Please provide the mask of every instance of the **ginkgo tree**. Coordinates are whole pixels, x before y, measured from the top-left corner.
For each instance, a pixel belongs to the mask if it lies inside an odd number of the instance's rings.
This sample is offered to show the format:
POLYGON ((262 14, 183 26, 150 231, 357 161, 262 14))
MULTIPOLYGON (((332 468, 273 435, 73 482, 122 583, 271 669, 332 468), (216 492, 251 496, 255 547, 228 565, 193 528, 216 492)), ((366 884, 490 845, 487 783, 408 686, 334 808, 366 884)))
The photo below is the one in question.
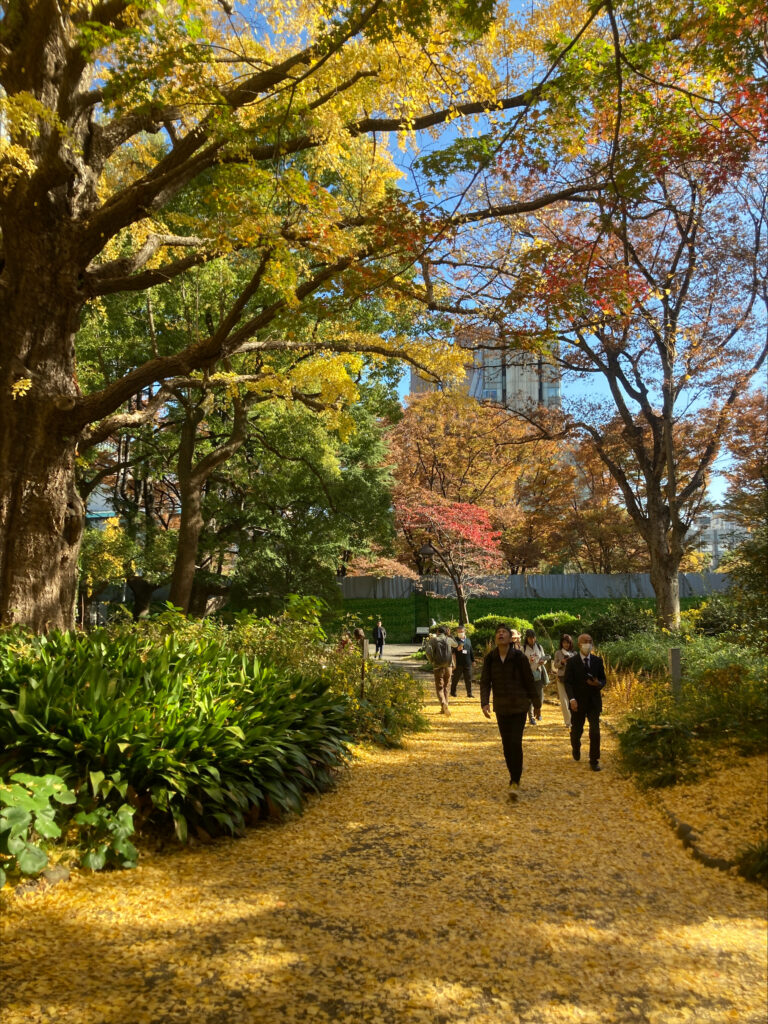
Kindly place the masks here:
MULTIPOLYGON (((248 351, 370 351, 406 357, 432 375, 452 371, 451 346, 441 339, 297 338, 292 329, 297 310, 313 306, 316 318, 378 289, 382 295, 407 279, 428 238, 443 237, 451 224, 443 209, 434 216, 396 191, 398 174, 386 136, 438 130, 450 122, 450 138, 472 134, 472 118, 494 110, 499 118, 539 106, 546 117, 547 67, 532 80, 515 56, 515 37, 503 6, 492 26, 492 1, 400 0, 235 4, 190 0, 1 0, 0 5, 0 308, 0 622, 22 622, 40 630, 71 624, 84 508, 74 478, 80 439, 102 437, 156 414, 156 409, 124 408, 133 396, 248 351), (195 340, 138 362, 117 379, 90 392, 79 381, 74 340, 84 309, 108 294, 144 292, 211 260, 236 255, 247 269, 244 286, 207 320, 201 317, 195 340)), ((473 207, 472 218, 506 216, 600 188, 600 169, 593 165, 572 181, 556 176, 544 189, 473 207)), ((512 119, 508 132, 529 136, 531 122, 512 119)), ((593 21, 592 10, 579 12, 573 23, 593 21)))

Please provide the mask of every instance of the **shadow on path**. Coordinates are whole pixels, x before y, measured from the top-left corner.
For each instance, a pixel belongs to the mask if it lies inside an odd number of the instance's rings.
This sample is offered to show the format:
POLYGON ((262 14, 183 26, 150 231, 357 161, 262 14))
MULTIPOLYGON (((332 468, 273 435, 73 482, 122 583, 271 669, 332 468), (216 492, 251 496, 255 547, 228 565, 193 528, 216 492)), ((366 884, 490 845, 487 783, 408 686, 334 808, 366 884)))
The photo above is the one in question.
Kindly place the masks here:
POLYGON ((704 869, 685 853, 655 812, 613 768, 610 738, 601 775, 572 761, 558 708, 546 707, 543 725, 526 729, 523 789, 518 805, 509 804, 497 728, 480 715, 478 700, 458 699, 449 718, 439 716, 434 699, 427 707, 432 729, 400 751, 365 751, 334 792, 313 800, 303 817, 253 830, 245 839, 148 859, 136 872, 84 877, 12 908, 2 923, 2 1024, 231 1024, 308 1022, 480 1024, 531 1022, 765 1023, 765 894, 741 880, 704 869))

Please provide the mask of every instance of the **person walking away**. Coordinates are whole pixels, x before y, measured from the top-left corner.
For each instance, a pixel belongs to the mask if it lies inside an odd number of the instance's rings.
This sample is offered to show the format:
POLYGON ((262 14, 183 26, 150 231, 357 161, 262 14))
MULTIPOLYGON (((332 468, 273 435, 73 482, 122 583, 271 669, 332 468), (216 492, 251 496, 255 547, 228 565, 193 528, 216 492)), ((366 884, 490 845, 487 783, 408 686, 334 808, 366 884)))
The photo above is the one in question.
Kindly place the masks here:
POLYGON ((574 656, 573 640, 570 634, 565 633, 560 636, 558 648, 553 657, 553 665, 556 675, 556 683, 565 727, 570 729, 571 723, 571 714, 569 704, 569 699, 564 686, 564 678, 567 660, 574 656))
POLYGON ((499 626, 495 634, 495 647, 484 658, 481 675, 480 688, 481 709, 486 718, 491 718, 490 698, 493 693, 493 710, 496 715, 505 760, 510 776, 509 798, 515 802, 518 797, 523 766, 523 752, 522 741, 528 707, 532 702, 538 717, 541 711, 539 692, 535 684, 529 661, 522 652, 514 647, 512 641, 512 632, 507 626, 499 626))
POLYGON ((457 645, 456 640, 450 636, 446 627, 440 625, 434 634, 430 635, 425 644, 425 652, 433 670, 436 692, 441 708, 441 714, 450 715, 448 704, 448 699, 451 676, 453 652, 457 645))
POLYGON ((386 631, 383 626, 381 619, 378 619, 372 633, 372 638, 375 644, 375 650, 374 657, 381 659, 383 655, 383 648, 386 637, 386 631))
MULTIPOLYGON (((547 657, 542 647, 537 641, 534 630, 527 630, 525 634, 525 641, 522 649, 530 664, 534 681, 539 693, 538 707, 542 707, 543 699, 543 688, 549 681, 545 666, 547 657)), ((535 725, 536 721, 533 703, 528 707, 528 717, 530 724, 535 725)))
POLYGON ((464 627, 459 626, 456 633, 455 664, 451 679, 451 696, 457 697, 457 687, 459 680, 463 677, 467 697, 472 699, 472 675, 474 654, 471 641, 467 635, 464 627))
POLYGON ((600 771, 600 716, 602 709, 601 691, 606 684, 605 670, 602 659, 593 653, 593 645, 591 636, 585 633, 578 636, 578 653, 567 661, 565 670, 564 683, 571 713, 571 737, 572 755, 575 761, 580 761, 581 738, 586 720, 589 724, 589 758, 590 768, 594 771, 600 771))

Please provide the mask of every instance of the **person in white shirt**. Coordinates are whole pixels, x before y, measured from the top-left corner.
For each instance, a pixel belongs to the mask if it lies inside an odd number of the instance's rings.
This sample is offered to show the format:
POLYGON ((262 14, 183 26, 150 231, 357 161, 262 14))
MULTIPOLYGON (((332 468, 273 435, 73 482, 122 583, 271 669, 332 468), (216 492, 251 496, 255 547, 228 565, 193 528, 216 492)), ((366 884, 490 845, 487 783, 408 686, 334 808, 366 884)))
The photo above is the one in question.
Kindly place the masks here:
MULTIPOLYGON (((547 656, 540 644, 536 640, 535 631, 529 629, 525 634, 525 641, 521 652, 526 656, 530 664, 534 680, 539 696, 539 707, 541 706, 544 687, 549 681, 545 666, 547 656)), ((536 724, 536 718, 534 714, 533 705, 529 705, 528 718, 531 725, 536 724)))
POLYGON ((571 715, 568 696, 565 689, 564 682, 566 663, 575 654, 573 640, 570 634, 565 633, 560 636, 559 646, 553 657, 553 666, 556 673, 556 683, 565 727, 570 729, 571 721, 571 715))

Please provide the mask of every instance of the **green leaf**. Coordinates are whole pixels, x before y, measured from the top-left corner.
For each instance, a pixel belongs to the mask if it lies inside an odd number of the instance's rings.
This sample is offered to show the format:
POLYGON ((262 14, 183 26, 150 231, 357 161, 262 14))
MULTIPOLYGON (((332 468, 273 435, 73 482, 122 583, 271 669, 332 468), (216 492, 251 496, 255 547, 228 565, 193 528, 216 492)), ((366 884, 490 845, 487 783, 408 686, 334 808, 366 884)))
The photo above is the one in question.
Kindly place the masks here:
POLYGON ((102 847, 97 849, 90 850, 85 853, 81 859, 81 866, 87 870, 94 871, 100 871, 106 866, 106 848, 102 847))
POLYGON ((17 863, 22 874, 31 875, 37 874, 47 866, 48 862, 48 857, 44 850, 28 842, 22 851, 17 854, 17 863))
POLYGON ((97 795, 102 782, 105 780, 105 775, 102 771, 92 772, 89 773, 90 782, 93 794, 97 795))

